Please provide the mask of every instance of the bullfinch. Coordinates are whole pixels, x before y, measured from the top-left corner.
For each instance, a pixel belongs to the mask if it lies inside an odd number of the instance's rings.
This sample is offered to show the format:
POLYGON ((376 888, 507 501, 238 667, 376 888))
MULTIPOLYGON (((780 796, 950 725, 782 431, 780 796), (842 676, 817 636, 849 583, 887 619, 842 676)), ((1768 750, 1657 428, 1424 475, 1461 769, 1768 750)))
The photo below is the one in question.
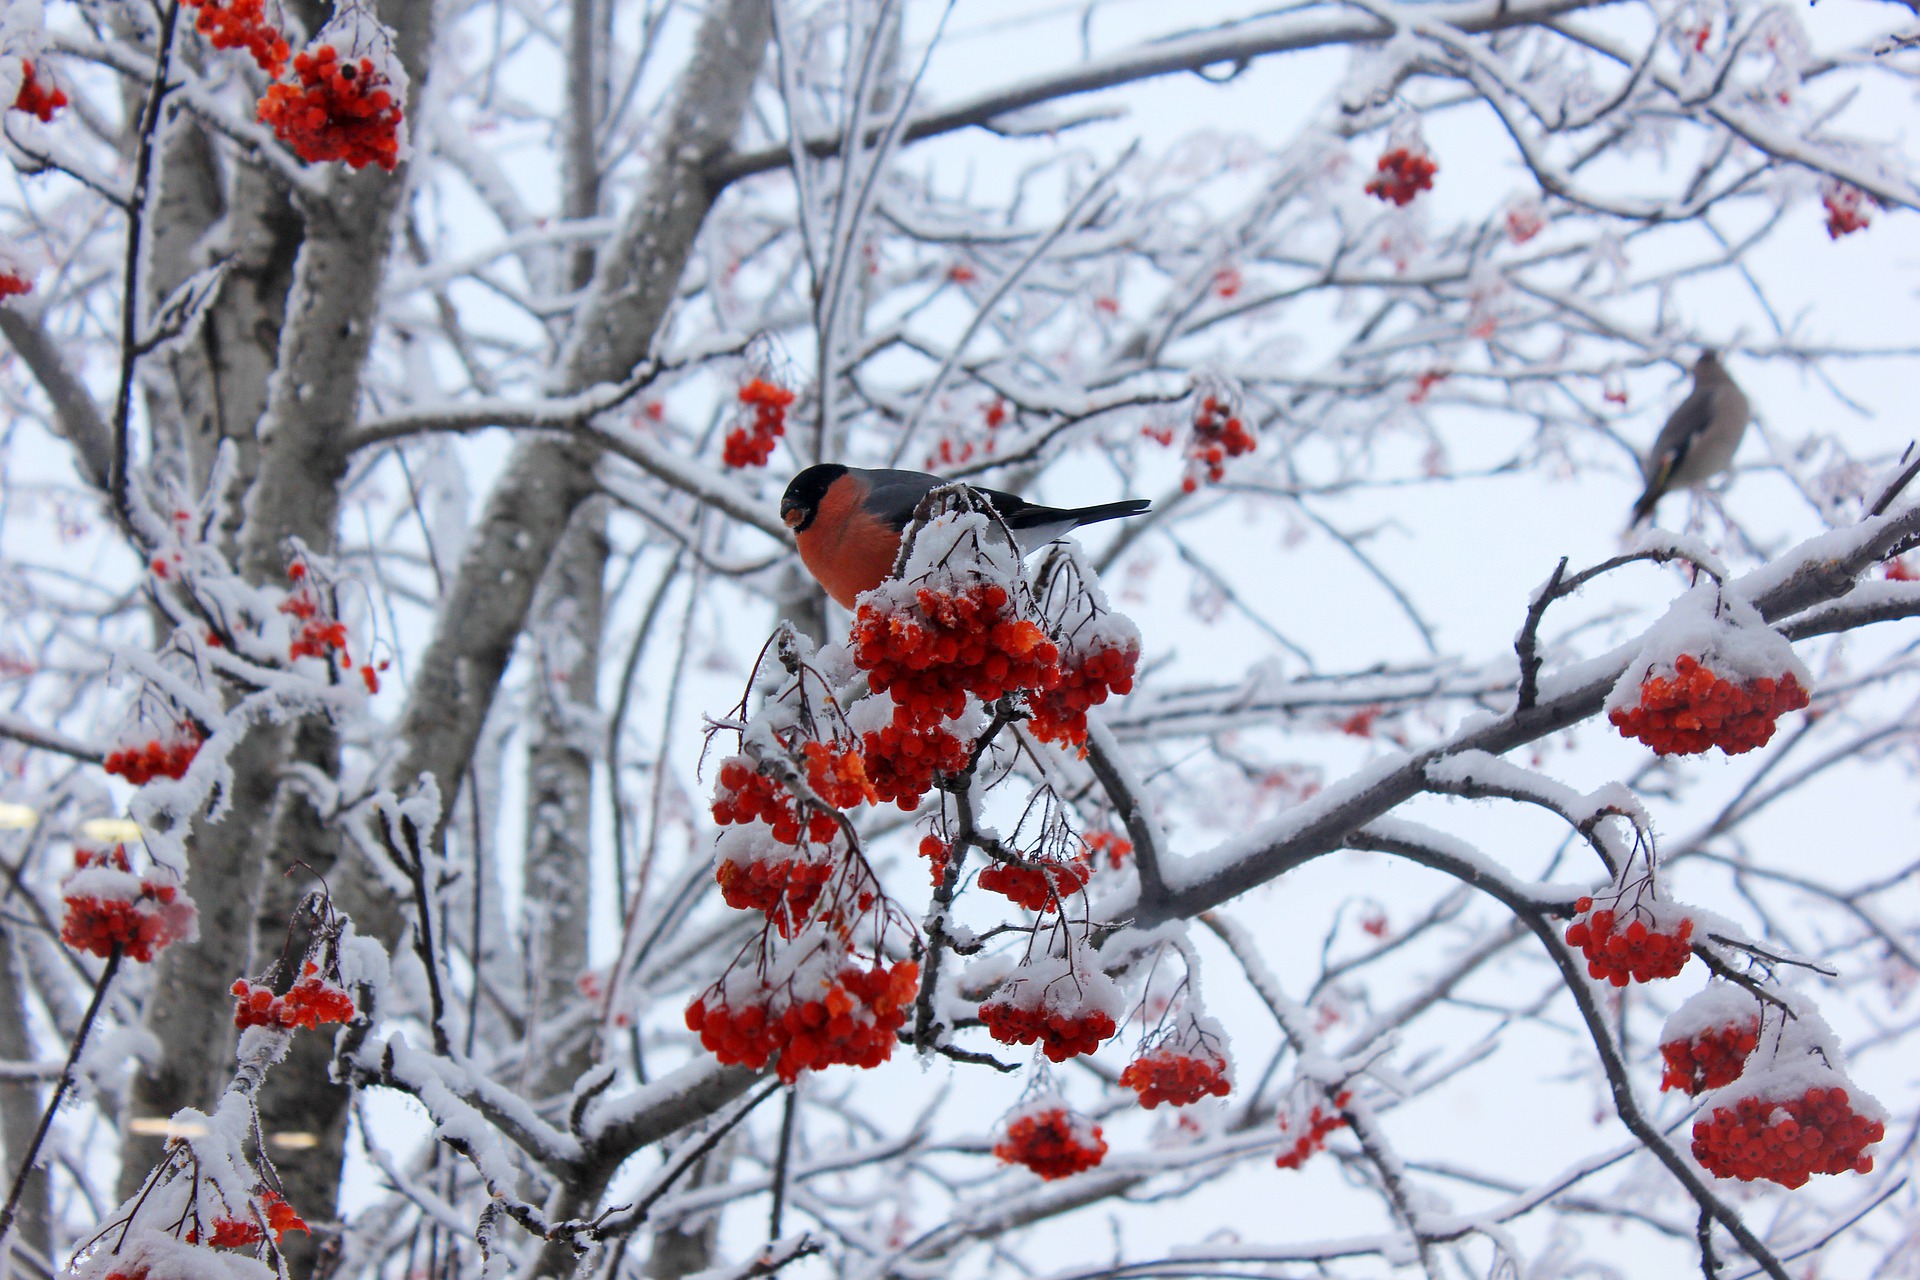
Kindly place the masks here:
POLYGON ((1699 486, 1730 466, 1751 415, 1748 399, 1727 372, 1715 351, 1704 351, 1693 368, 1693 390, 1667 420, 1643 466, 1646 488, 1633 509, 1632 526, 1651 518, 1660 498, 1674 488, 1699 486))
MULTIPOLYGON (((902 536, 922 498, 946 480, 918 471, 850 468, 840 464, 816 464, 796 474, 781 499, 781 518, 794 532, 802 561, 833 599, 851 611, 858 596, 882 583, 891 573, 902 536)), ((1025 554, 1062 537, 1079 526, 1143 513, 1151 506, 1148 500, 1134 499, 1072 509, 1036 505, 1010 493, 975 486, 1011 529, 1025 554)))

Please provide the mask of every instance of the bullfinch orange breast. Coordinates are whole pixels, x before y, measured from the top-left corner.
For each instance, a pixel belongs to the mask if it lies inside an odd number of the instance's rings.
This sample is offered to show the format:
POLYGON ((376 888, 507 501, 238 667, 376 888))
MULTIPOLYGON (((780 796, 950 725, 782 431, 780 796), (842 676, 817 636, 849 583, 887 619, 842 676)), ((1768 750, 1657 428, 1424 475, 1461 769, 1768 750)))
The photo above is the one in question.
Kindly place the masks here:
MULTIPOLYGON (((817 464, 796 474, 781 499, 781 518, 794 532, 802 561, 836 603, 852 610, 859 595, 881 584, 890 575, 903 533, 923 497, 946 480, 918 471, 850 468, 840 464, 817 464)), ((1133 499, 1072 509, 1036 505, 1010 493, 975 486, 1001 516, 1026 552, 1039 548, 1084 525, 1147 512, 1149 501, 1133 499)))

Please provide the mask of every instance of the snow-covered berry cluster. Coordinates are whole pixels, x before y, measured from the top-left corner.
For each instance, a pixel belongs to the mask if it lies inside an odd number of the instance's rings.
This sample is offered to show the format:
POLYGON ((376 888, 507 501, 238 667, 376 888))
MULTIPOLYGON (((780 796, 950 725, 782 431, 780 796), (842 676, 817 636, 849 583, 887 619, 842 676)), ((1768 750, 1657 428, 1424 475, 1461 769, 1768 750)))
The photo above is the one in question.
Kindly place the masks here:
POLYGON ((1279 1152, 1275 1161, 1277 1168, 1300 1169, 1312 1155, 1324 1149, 1328 1135, 1348 1125, 1349 1121, 1342 1109, 1351 1102, 1351 1090, 1340 1090, 1325 1103, 1315 1101, 1302 1112, 1283 1110, 1277 1119, 1281 1135, 1291 1137, 1290 1143, 1279 1152))
POLYGON ((373 163, 391 172, 402 157, 405 140, 403 121, 406 77, 392 56, 343 55, 325 30, 312 45, 293 56, 291 77, 274 82, 259 103, 256 116, 308 163, 339 161, 357 169, 373 163))
POLYGON ((1740 1076, 1758 1044, 1761 1027, 1760 1009, 1753 996, 1730 983, 1714 982, 1686 1002, 1667 1019, 1660 1037, 1660 1050, 1664 1065, 1661 1090, 1679 1089, 1693 1096, 1734 1083, 1740 1076))
POLYGON ((269 77, 279 78, 292 52, 281 27, 267 17, 263 0, 186 0, 188 6, 199 8, 194 27, 217 49, 246 49, 257 64, 269 77))
POLYGON ((778 438, 784 434, 786 411, 796 398, 795 391, 755 376, 738 391, 739 402, 752 410, 751 422, 729 432, 724 441, 723 461, 727 467, 736 468, 765 465, 773 452, 778 438))
POLYGON ((1794 1096, 1745 1096, 1715 1107, 1693 1126, 1692 1154, 1702 1167, 1720 1177, 1771 1181, 1791 1189, 1804 1185, 1814 1173, 1871 1172, 1875 1160, 1864 1149, 1885 1137, 1885 1117, 1871 1100, 1861 1097, 1865 1109, 1856 1108, 1847 1088, 1837 1084, 1827 1087, 1813 1086, 1794 1096))
POLYGON ((240 979, 230 989, 236 998, 235 1027, 263 1026, 283 1029, 312 1028, 322 1024, 350 1022, 357 1010, 349 994, 340 986, 321 973, 318 964, 309 961, 304 964, 302 977, 283 995, 275 995, 269 986, 240 979))
POLYGON ((133 746, 118 748, 108 753, 102 764, 106 773, 123 777, 134 786, 140 786, 157 777, 176 779, 183 777, 202 746, 204 739, 200 729, 189 720, 179 724, 165 740, 154 738, 133 746))
POLYGON ((1061 1179, 1099 1165, 1109 1149, 1100 1126, 1065 1105, 1056 1095, 1046 1094, 1026 1103, 1007 1116, 993 1151, 1002 1161, 1023 1166, 1045 1180, 1061 1179))
POLYGON ((1130 693, 1141 652, 1141 638, 1135 625, 1124 615, 1113 611, 1093 574, 1070 544, 1057 544, 1036 575, 1036 592, 1059 656, 1055 682, 1028 695, 1029 729, 1038 740, 1083 748, 1087 737, 1087 711, 1112 696, 1130 693))
POLYGON ((34 116, 44 123, 50 122, 55 112, 68 103, 67 95, 45 75, 36 73, 35 64, 29 59, 22 58, 21 63, 21 79, 19 88, 11 108, 34 116))
POLYGON ((849 962, 832 946, 812 948, 789 972, 765 974, 736 967, 689 1006, 685 1021, 720 1062, 761 1069, 774 1059, 777 1076, 790 1084, 803 1071, 841 1064, 871 1069, 888 1059, 918 989, 919 965, 911 960, 865 967, 849 962))
POLYGON ((1831 177, 1822 183, 1821 194, 1822 205, 1826 211, 1826 229, 1831 240, 1868 228, 1871 221, 1866 206, 1870 198, 1861 189, 1831 177))
POLYGON ((1118 987, 1098 966, 1085 942, 1073 934, 1058 934, 1050 945, 1049 953, 1025 957, 998 990, 979 1009, 979 1017, 992 1037, 1005 1044, 1036 1044, 1053 1063, 1093 1052, 1116 1033, 1125 1002, 1118 987))
POLYGON ((1152 1109, 1163 1103, 1184 1108, 1208 1096, 1227 1096, 1231 1090, 1231 1068, 1225 1052, 1225 1032, 1215 1020, 1189 1011, 1164 1034, 1142 1048, 1121 1074, 1120 1084, 1135 1091, 1143 1108, 1152 1109))
POLYGON ((1807 707, 1812 677, 1784 638, 1767 625, 1750 603, 1723 591, 1717 583, 1705 583, 1682 596, 1650 631, 1639 655, 1616 684, 1605 704, 1609 719, 1624 736, 1642 741, 1659 754, 1695 754, 1716 746, 1729 755, 1748 752, 1769 742, 1780 714, 1807 707))
POLYGON ((1056 680, 1057 651, 1039 622, 1020 615, 1007 588, 995 581, 982 581, 955 587, 921 586, 904 602, 884 585, 862 600, 853 630, 857 665, 869 673, 871 687, 893 697, 896 725, 928 728, 964 713, 969 693, 989 703, 1012 691, 1045 687, 1056 680))
POLYGON ((1201 483, 1217 483, 1225 477, 1225 460, 1251 453, 1257 448, 1257 439, 1248 428, 1229 397, 1223 394, 1207 394, 1202 397, 1194 413, 1186 447, 1187 472, 1182 481, 1183 492, 1193 493, 1201 483))
POLYGON ((713 804, 714 819, 724 827, 717 845, 717 876, 729 907, 762 912, 768 922, 755 943, 687 1008, 686 1024, 721 1061, 761 1069, 772 1061, 783 1080, 837 1063, 871 1068, 888 1058, 917 992, 919 969, 914 961, 889 962, 888 929, 911 930, 864 859, 844 812, 880 799, 827 679, 812 664, 809 643, 784 627, 762 655, 735 725, 742 749, 722 763, 713 804), (767 695, 753 721, 743 719, 756 689, 767 695))
MULTIPOLYGON (((716 876, 727 904, 735 909, 761 911, 782 937, 791 937, 808 921, 828 882, 850 865, 841 842, 843 811, 880 799, 866 776, 863 757, 840 739, 800 738, 783 742, 772 735, 762 743, 778 744, 776 750, 766 751, 764 768, 751 755, 735 755, 721 764, 712 810, 716 822, 726 828, 716 846, 716 876), (808 797, 798 797, 773 774, 781 772, 805 781, 808 797)), ((855 911, 864 909, 856 893, 855 911)))
POLYGON ((1376 172, 1365 185, 1366 194, 1398 206, 1406 206, 1421 192, 1432 188, 1437 162, 1421 145, 1411 144, 1391 147, 1380 156, 1376 164, 1376 172))
POLYGON ((1624 736, 1642 741, 1660 755, 1700 753, 1716 746, 1729 755, 1752 751, 1770 741, 1780 715, 1807 707, 1811 698, 1791 672, 1779 678, 1764 676, 1736 685, 1689 655, 1677 656, 1671 676, 1649 674, 1643 682, 1638 703, 1609 711, 1609 719, 1624 736))
POLYGON ((1690 942, 1694 926, 1693 919, 1647 894, 1633 905, 1622 909, 1623 898, 1609 899, 1609 905, 1596 907, 1594 898, 1582 896, 1575 902, 1576 917, 1564 934, 1568 945, 1580 949, 1587 957, 1589 974, 1623 988, 1631 981, 1640 982, 1677 976, 1691 955, 1690 942))
POLYGON ((905 808, 912 809, 940 775, 950 775, 966 767, 975 731, 967 727, 970 699, 991 704, 1006 695, 1045 690, 1058 682, 1059 650, 1050 638, 1021 576, 1018 558, 995 519, 979 510, 945 512, 914 531, 903 572, 861 597, 849 641, 855 666, 868 673, 869 690, 886 698, 867 698, 859 709, 867 771, 879 794, 905 808))
POLYGON ((157 952, 173 942, 192 942, 198 939, 197 910, 173 873, 157 866, 144 874, 134 873, 124 844, 103 852, 76 850, 75 870, 60 884, 65 909, 61 938, 72 947, 105 958, 117 948, 128 959, 149 963, 157 952))

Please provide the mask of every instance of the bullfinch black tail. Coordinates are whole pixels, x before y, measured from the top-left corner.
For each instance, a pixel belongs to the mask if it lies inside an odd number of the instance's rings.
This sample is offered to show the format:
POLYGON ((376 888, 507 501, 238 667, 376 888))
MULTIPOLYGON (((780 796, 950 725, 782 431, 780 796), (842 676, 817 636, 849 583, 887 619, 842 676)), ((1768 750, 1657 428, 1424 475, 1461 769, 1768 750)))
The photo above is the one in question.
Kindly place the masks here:
POLYGON ((1147 499, 1130 499, 1074 509, 1060 511, 1052 518, 1070 518, 1079 526, 1132 516, 1147 512, 1152 504, 1147 499))

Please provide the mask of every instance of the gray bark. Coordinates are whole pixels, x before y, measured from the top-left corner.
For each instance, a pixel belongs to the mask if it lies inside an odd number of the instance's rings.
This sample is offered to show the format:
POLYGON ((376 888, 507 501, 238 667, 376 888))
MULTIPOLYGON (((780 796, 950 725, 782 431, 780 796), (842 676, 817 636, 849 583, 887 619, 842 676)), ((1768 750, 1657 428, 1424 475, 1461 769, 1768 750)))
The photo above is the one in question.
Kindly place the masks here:
MULTIPOLYGON (((28 1028, 23 969, 16 954, 15 936, 21 925, 0 924, 0 1060, 27 1062, 36 1058, 28 1028)), ((4 1141, 3 1167, 11 1178, 36 1132, 44 1104, 39 1089, 23 1082, 0 1086, 0 1140, 4 1141)), ((54 1248, 49 1187, 43 1162, 30 1174, 17 1211, 15 1240, 42 1258, 51 1258, 54 1248)))

